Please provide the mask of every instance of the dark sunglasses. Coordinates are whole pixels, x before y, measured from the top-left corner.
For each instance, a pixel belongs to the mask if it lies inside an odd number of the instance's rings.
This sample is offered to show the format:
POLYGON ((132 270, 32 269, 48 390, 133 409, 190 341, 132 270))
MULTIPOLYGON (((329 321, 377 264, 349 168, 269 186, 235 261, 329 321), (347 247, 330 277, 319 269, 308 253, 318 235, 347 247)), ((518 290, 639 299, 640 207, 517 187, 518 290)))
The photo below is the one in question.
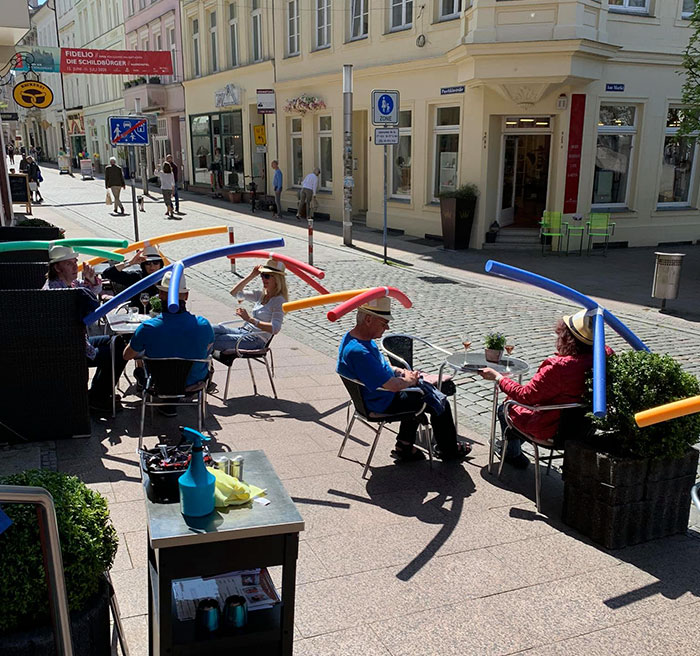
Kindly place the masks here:
POLYGON ((272 276, 272 274, 268 273, 261 273, 261 278, 266 280, 271 278, 272 276))

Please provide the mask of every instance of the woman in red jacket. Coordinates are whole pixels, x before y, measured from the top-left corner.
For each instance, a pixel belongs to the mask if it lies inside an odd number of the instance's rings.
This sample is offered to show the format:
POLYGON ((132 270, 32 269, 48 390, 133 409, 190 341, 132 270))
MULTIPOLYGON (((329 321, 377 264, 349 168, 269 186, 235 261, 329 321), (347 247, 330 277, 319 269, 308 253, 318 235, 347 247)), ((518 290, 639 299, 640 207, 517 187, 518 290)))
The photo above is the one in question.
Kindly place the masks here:
MULTIPOLYGON (((559 404, 580 402, 584 392, 585 378, 593 363, 592 345, 593 341, 592 318, 583 310, 573 315, 565 316, 557 322, 555 330, 557 336, 556 355, 547 358, 540 366, 533 378, 525 385, 521 385, 491 368, 478 371, 484 379, 497 381, 500 390, 513 400, 530 406, 559 404)), ((561 411, 533 412, 523 407, 511 406, 510 418, 515 427, 536 438, 543 440, 551 439, 557 434, 561 411)), ((521 452, 521 442, 515 434, 508 442, 504 461, 519 469, 526 469, 530 460, 521 452)), ((502 429, 506 429, 502 405, 499 410, 502 429)), ((608 354, 613 352, 606 347, 608 354)))

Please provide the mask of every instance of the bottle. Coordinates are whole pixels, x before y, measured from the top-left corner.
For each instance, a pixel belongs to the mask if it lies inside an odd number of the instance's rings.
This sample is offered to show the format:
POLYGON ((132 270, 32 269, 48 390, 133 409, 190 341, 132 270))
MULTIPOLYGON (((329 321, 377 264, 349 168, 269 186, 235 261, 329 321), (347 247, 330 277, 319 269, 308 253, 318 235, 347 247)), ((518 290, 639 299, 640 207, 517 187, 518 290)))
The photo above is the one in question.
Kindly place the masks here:
POLYGON ((193 443, 190 462, 188 469, 179 480, 181 514, 192 517, 200 517, 208 515, 215 509, 215 476, 206 470, 203 455, 203 442, 210 440, 196 430, 186 427, 181 430, 184 437, 193 443))

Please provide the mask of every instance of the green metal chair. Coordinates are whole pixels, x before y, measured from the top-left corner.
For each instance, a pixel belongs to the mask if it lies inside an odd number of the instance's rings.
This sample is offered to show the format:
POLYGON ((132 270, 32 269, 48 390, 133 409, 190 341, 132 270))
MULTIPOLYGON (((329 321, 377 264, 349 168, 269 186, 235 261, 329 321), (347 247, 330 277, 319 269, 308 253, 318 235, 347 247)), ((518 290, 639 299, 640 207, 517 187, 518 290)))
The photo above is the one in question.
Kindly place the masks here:
POLYGON ((603 253, 606 257, 610 236, 614 235, 615 223, 610 223, 610 213, 591 213, 589 216, 589 221, 586 223, 588 235, 588 241, 587 254, 590 255, 592 251, 592 242, 594 237, 605 237, 605 243, 603 253))
POLYGON ((568 227, 567 223, 562 222, 562 212, 543 211, 543 216, 540 222, 540 239, 542 246, 542 255, 545 256, 545 237, 556 237, 560 238, 558 244, 557 251, 561 251, 561 246, 562 240, 567 231, 568 227))

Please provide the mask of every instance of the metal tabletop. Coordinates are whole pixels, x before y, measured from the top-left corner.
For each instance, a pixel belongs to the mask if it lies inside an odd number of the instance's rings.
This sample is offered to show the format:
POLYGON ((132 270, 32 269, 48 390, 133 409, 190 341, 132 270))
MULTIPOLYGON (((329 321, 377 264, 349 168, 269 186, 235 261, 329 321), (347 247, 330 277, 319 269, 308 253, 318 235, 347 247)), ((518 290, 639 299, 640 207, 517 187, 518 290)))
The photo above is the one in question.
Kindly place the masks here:
POLYGON ((508 373, 514 376, 521 376, 529 371, 529 364, 525 361, 515 357, 504 355, 498 363, 488 362, 483 352, 469 352, 465 355, 464 353, 455 353, 447 357, 445 363, 449 366, 457 373, 475 373, 479 368, 489 367, 500 373, 508 373))
POLYGON ((146 476, 144 483, 148 528, 152 548, 156 549, 206 543, 300 532, 304 530, 304 521, 263 451, 253 450, 225 454, 229 456, 240 455, 244 457, 244 472, 245 480, 267 490, 266 497, 271 503, 265 506, 253 501, 241 506, 230 506, 226 508, 216 508, 210 515, 200 518, 186 518, 180 513, 180 503, 155 503, 150 496, 150 485, 146 476))
POLYGON ((110 313, 105 316, 108 329, 112 334, 126 335, 124 334, 134 334, 138 327, 145 321, 151 318, 150 315, 140 314, 133 315, 126 312, 119 312, 115 313, 110 313))

